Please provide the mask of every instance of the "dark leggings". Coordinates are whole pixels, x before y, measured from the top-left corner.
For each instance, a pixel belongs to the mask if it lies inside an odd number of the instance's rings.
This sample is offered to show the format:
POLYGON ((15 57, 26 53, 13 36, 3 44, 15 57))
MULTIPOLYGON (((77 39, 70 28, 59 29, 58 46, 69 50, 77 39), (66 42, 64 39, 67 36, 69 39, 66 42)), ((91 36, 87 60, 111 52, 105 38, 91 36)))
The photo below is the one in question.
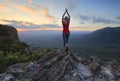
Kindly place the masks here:
POLYGON ((63 37, 64 47, 67 43, 68 45, 68 41, 70 33, 63 33, 63 37))

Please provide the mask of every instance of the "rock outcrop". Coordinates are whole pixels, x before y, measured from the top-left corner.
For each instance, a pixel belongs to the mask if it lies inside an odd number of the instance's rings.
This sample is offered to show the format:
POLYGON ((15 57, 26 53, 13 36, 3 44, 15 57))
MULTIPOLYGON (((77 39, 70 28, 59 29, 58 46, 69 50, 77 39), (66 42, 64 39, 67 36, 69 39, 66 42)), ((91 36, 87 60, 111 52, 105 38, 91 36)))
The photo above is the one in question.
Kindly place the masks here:
POLYGON ((28 46, 28 45, 24 43, 19 41, 19 37, 18 36, 17 31, 14 27, 6 25, 1 25, 0 23, 0 50, 5 50, 6 51, 16 48, 23 48, 28 46))
POLYGON ((0 81, 120 81, 120 63, 116 61, 111 61, 107 62, 101 61, 95 58, 96 57, 82 58, 76 54, 69 53, 65 54, 58 52, 53 52, 49 53, 37 61, 29 63, 21 63, 10 66, 6 72, 2 74, 0 74, 0 81))
POLYGON ((19 41, 19 37, 18 36, 17 31, 14 27, 6 25, 0 25, 0 37, 5 37, 13 41, 14 42, 18 42, 19 41))

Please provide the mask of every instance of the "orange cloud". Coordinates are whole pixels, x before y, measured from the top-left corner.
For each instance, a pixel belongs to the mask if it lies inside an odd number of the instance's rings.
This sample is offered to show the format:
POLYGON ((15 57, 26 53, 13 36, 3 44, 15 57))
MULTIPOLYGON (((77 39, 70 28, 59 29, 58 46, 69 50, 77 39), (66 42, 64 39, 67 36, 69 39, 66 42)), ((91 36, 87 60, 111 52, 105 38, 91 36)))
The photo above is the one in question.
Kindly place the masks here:
POLYGON ((56 19, 55 17, 50 15, 47 8, 43 6, 39 6, 39 8, 43 10, 43 12, 44 16, 51 20, 52 22, 56 22, 57 17, 56 19))
POLYGON ((27 30, 17 28, 17 31, 20 32, 25 32, 27 30))
POLYGON ((19 21, 20 24, 25 26, 29 26, 33 25, 33 23, 24 21, 19 21))
POLYGON ((28 0, 28 1, 31 5, 33 3, 32 0, 28 0))
POLYGON ((60 28, 52 28, 46 27, 44 28, 33 28, 35 29, 31 28, 24 29, 22 28, 17 28, 17 31, 20 32, 33 31, 38 31, 47 30, 51 30, 58 31, 58 30, 62 31, 62 29, 60 28))
POLYGON ((5 5, 1 3, 0 4, 0 9, 4 9, 2 10, 7 9, 9 8, 5 5))
POLYGON ((41 13, 37 10, 31 7, 22 5, 16 5, 16 7, 28 13, 38 14, 41 13))

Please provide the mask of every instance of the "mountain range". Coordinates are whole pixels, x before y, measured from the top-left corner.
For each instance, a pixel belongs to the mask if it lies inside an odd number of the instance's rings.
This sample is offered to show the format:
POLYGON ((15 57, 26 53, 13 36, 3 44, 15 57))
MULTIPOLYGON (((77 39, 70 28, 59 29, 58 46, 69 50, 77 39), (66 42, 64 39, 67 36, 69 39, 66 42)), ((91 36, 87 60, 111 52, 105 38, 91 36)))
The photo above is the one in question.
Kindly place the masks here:
MULTIPOLYGON (((70 47, 74 46, 78 47, 76 46, 81 46, 81 44, 84 45, 112 45, 110 44, 114 45, 113 44, 119 45, 120 43, 120 35, 119 37, 120 31, 120 27, 105 27, 105 28, 97 30, 93 32, 79 32, 81 31, 75 32, 71 31, 71 33, 69 39, 69 43, 70 47)), ((19 33, 20 40, 26 42, 30 45, 37 47, 62 47, 63 45, 62 32, 60 31, 35 31, 35 33, 31 33, 31 31, 29 32, 30 31, 26 32, 19 33)))
POLYGON ((85 36, 84 40, 88 41, 88 42, 90 42, 90 43, 96 43, 96 44, 120 44, 120 36, 119 35, 120 35, 120 27, 106 27, 102 29, 97 30, 89 34, 87 36, 85 36), (89 40, 89 41, 88 40, 89 40))

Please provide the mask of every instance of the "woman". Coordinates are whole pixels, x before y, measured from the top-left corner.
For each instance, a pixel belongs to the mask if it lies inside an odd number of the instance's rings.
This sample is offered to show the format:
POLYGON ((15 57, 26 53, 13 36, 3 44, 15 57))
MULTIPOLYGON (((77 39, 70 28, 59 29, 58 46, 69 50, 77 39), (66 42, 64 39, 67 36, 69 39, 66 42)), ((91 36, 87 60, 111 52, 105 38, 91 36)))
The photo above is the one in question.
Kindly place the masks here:
POLYGON ((68 41, 70 33, 69 28, 70 20, 70 16, 67 10, 68 9, 66 9, 62 17, 62 21, 63 29, 63 35, 64 49, 66 53, 68 50, 68 41), (67 14, 67 16, 64 15, 67 14))

